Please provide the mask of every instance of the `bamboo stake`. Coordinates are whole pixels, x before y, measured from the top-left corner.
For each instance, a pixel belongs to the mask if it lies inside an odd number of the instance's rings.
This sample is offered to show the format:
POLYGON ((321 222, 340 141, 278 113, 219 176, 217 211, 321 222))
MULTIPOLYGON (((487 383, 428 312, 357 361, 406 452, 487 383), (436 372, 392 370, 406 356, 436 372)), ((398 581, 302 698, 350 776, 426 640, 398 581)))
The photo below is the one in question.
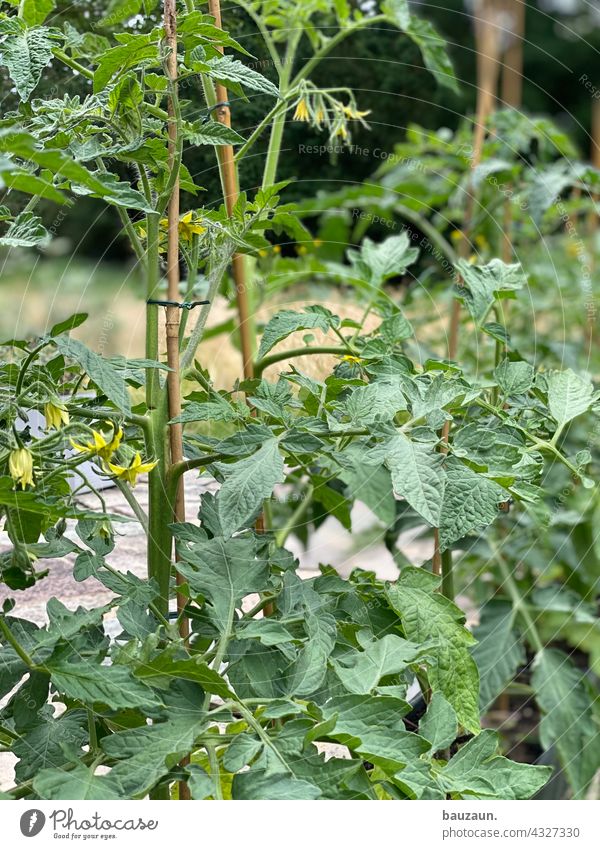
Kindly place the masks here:
POLYGON ((503 105, 517 109, 521 109, 522 99, 523 67, 523 40, 525 28, 525 0, 507 0, 507 10, 510 14, 512 33, 513 37, 505 52, 502 65, 502 81, 501 98, 503 105))
MULTIPOLYGON (((254 345, 251 335, 251 321, 245 261, 243 255, 235 254, 232 261, 232 272, 235 284, 244 377, 250 380, 253 376, 253 365, 254 345)), ((239 193, 233 147, 229 144, 216 147, 223 183, 225 206, 230 217, 239 193)), ((230 110, 227 104, 228 97, 227 88, 218 82, 215 87, 218 106, 214 110, 218 121, 228 127, 231 126, 230 110)), ((222 28, 220 0, 209 0, 208 4, 209 14, 215 18, 215 26, 222 28)), ((219 51, 223 53, 223 47, 219 46, 219 51)))
MULTIPOLYGON (((482 0, 475 12, 475 33, 477 52, 477 100, 473 134, 472 154, 470 166, 473 171, 481 162, 487 121, 494 108, 499 74, 500 43, 499 32, 495 19, 494 0, 482 0)), ((467 194, 462 231, 462 238, 459 244, 459 255, 463 258, 468 257, 470 250, 470 237, 475 201, 475 192, 470 188, 467 194)), ((452 303, 448 339, 448 359, 457 359, 461 310, 459 299, 454 299, 452 303)), ((434 552, 432 562, 433 574, 442 575, 443 571, 438 529, 434 529, 434 552)), ((447 453, 450 423, 446 422, 443 427, 440 448, 441 453, 447 453)), ((450 561, 448 568, 450 573, 443 582, 447 587, 451 587, 451 552, 446 552, 446 560, 450 561)))
MULTIPOLYGON (((170 369, 167 378, 169 418, 173 419, 181 414, 181 393, 179 351, 180 308, 169 305, 166 309, 166 328, 167 362, 170 369)), ((168 299, 178 302, 180 297, 179 288, 180 279, 179 268, 179 180, 177 176, 168 205, 167 286, 168 299)), ((176 0, 164 0, 164 22, 168 54, 165 67, 172 87, 177 86, 177 47, 176 0)), ((168 101, 168 150, 170 171, 176 167, 176 150, 178 131, 172 95, 168 101)), ((171 423, 169 428, 170 462, 174 464, 183 461, 183 432, 181 423, 171 423)), ((185 522, 185 496, 182 474, 177 482, 173 508, 175 522, 185 522)), ((189 620, 182 615, 185 608, 186 597, 177 592, 177 609, 180 635, 186 641, 189 636, 189 620)), ((186 781, 179 781, 179 798, 184 801, 192 798, 186 781)), ((176 571, 176 581, 178 586, 183 583, 182 576, 176 571)), ((180 761, 182 766, 189 764, 189 756, 180 761)))

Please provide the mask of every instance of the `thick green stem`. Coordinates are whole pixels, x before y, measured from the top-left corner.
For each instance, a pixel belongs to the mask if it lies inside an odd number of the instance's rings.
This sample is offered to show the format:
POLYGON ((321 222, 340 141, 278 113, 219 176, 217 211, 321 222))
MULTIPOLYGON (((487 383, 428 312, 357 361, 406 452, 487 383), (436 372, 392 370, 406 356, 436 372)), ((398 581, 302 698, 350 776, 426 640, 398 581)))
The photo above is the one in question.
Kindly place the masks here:
POLYGON ((283 351, 267 356, 256 362, 254 368, 255 376, 260 377, 263 371, 269 366, 282 361, 302 356, 321 354, 335 354, 341 356, 349 354, 347 348, 336 346, 305 346, 303 347, 283 351))
POLYGON ((452 556, 452 552, 449 548, 441 553, 442 592, 444 596, 451 600, 454 600, 453 560, 452 556))
MULTIPOLYGON (((147 300, 157 297, 160 283, 159 230, 159 215, 147 215, 146 221, 147 233, 146 266, 147 283, 146 292, 147 300)), ((147 359, 157 361, 159 356, 159 308, 155 305, 146 305, 146 338, 145 355, 147 359)), ((151 412, 156 406, 160 389, 160 385, 158 369, 146 369, 146 403, 148 408, 151 412)))

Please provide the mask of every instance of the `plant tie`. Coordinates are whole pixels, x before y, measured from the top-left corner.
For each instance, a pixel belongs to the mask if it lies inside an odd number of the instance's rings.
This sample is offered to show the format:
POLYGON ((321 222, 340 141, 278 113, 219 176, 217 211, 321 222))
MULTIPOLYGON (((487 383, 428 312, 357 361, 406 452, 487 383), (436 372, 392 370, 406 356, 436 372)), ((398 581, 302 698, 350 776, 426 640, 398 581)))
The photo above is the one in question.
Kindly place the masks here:
POLYGON ((203 124, 207 123, 210 119, 211 112, 221 107, 230 107, 230 102, 226 100, 215 103, 212 107, 209 108, 208 112, 204 116, 202 122, 203 124))
POLYGON ((179 302, 172 300, 163 300, 149 299, 145 302, 149 305, 154 305, 167 307, 171 306, 180 308, 190 310, 197 306, 210 304, 210 300, 200 300, 188 302, 187 301, 179 302))

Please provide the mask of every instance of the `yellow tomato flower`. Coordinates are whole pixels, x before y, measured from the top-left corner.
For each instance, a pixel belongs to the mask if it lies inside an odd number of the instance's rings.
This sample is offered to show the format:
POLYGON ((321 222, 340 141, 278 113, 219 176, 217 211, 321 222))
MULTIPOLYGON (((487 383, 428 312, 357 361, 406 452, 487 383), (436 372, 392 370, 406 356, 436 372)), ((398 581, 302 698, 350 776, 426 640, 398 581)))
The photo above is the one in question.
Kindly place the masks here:
POLYGON ((144 463, 139 452, 137 452, 128 466, 122 466, 108 462, 107 465, 110 470, 116 477, 129 483, 131 486, 135 486, 138 476, 152 471, 158 463, 158 461, 148 462, 144 463))
POLYGON ((345 355, 341 357, 342 361, 343 361, 355 364, 359 364, 363 361, 359 357, 352 355, 345 355))
POLYGON ((485 250, 490 246, 485 236, 479 234, 475 236, 475 243, 481 250, 485 250))
POLYGON ((17 485, 20 484, 23 491, 28 485, 35 487, 33 476, 33 457, 30 451, 25 448, 19 448, 12 451, 9 456, 8 463, 10 475, 17 485))
POLYGON ((452 240, 456 242, 460 241, 463 237, 463 233, 460 229, 455 229, 451 232, 450 236, 452 240))
POLYGON ((306 100, 302 97, 298 102, 293 116, 293 120, 304 122, 308 122, 310 119, 310 115, 307 104, 306 100))
POLYGON ((47 430, 54 428, 58 430, 64 425, 69 424, 70 419, 69 414, 65 407, 61 404, 55 404, 54 402, 45 403, 44 412, 47 430))
POLYGON ((336 131, 336 135, 340 137, 345 141, 348 137, 348 133, 347 129, 345 125, 341 125, 336 131))
POLYGON ((281 252, 281 246, 279 245, 274 245, 273 248, 273 252, 278 254, 279 253, 281 252))
POLYGON ((321 247, 323 244, 323 240, 318 238, 316 239, 314 239, 313 242, 314 247, 321 247))
POLYGON ((351 119, 361 119, 366 116, 370 114, 371 110, 360 111, 355 108, 348 106, 344 106, 343 111, 346 116, 351 119))
MULTIPOLYGON (((202 235, 207 229, 197 221, 194 221, 194 211, 189 211, 182 216, 178 223, 178 232, 180 237, 186 241, 191 241, 194 235, 202 235)), ((160 227, 165 230, 168 229, 168 218, 164 218, 160 220, 160 227)))
POLYGON ((119 448, 123 435, 123 431, 120 426, 116 431, 113 426, 112 436, 108 439, 104 434, 96 431, 92 431, 93 440, 82 445, 71 439, 70 441, 73 448, 80 452, 90 453, 99 457, 107 463, 115 451, 119 448))
POLYGON ((307 250, 306 246, 302 245, 296 246, 296 250, 297 254, 301 256, 306 254, 307 250))

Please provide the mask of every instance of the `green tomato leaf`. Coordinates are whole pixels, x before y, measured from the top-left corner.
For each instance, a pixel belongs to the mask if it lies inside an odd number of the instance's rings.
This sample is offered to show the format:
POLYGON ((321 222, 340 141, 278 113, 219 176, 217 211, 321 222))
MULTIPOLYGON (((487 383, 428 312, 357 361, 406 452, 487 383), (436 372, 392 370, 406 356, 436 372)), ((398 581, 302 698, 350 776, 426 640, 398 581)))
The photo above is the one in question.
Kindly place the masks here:
POLYGON ((446 474, 443 468, 443 457, 430 446, 411 441, 403 434, 399 433, 389 441, 385 461, 391 473, 394 492, 405 499, 415 511, 434 527, 439 527, 446 482, 446 474))
POLYGON ((329 329, 339 324, 339 319, 327 310, 321 307, 308 307, 302 313, 289 310, 282 310, 270 319, 264 330, 258 354, 258 360, 262 359, 276 344, 286 338, 292 333, 299 330, 306 330, 319 329, 325 332, 329 329))
POLYGON ((334 662, 333 666, 338 677, 348 691, 357 694, 369 694, 376 688, 382 678, 402 672, 423 653, 423 646, 418 645, 393 634, 389 634, 377 640, 365 644, 363 651, 357 651, 343 656, 339 662, 334 662))
POLYGON ((10 247, 30 247, 47 242, 50 238, 49 233, 43 225, 41 219, 32 212, 21 212, 11 223, 4 236, 0 237, 0 245, 10 247))
POLYGON ((23 0, 20 4, 20 15, 27 26, 32 27, 42 24, 50 13, 55 8, 56 4, 55 0, 23 0))
POLYGON ((455 268, 465 282, 463 286, 458 287, 457 294, 466 304, 475 322, 479 325, 483 323, 490 309, 499 295, 503 293, 510 293, 527 285, 527 278, 520 264, 507 264, 495 258, 485 265, 477 265, 461 259, 456 264, 455 268))
POLYGON ((283 457, 279 449, 278 441, 273 438, 266 441, 258 451, 248 457, 231 464, 217 464, 218 469, 226 476, 218 494, 217 501, 221 527, 225 536, 229 536, 246 525, 260 508, 264 500, 270 497, 276 484, 285 481, 283 457))
POLYGON ((443 551, 454 542, 474 532, 481 532, 496 518, 498 511, 498 504, 506 499, 506 493, 498 484, 478 473, 454 458, 449 457, 446 466, 446 484, 441 511, 440 530, 440 545, 443 551))
POLYGON ((478 642, 471 652, 478 667, 480 676, 480 706, 482 711, 487 710, 495 700, 515 677, 518 669, 525 661, 525 653, 521 642, 514 630, 514 612, 511 605, 503 602, 490 601, 483 608, 480 615, 480 624, 474 629, 474 635, 478 642))
POLYGON ((496 732, 487 728, 465 745, 460 750, 438 774, 438 781, 447 792, 460 794, 464 798, 515 800, 529 799, 538 792, 548 780, 552 772, 550 767, 532 765, 515 762, 497 754, 498 736, 496 732))
POLYGON ((336 621, 331 614, 320 611, 315 612, 307 607, 305 611, 305 626, 307 634, 307 639, 290 670, 287 685, 287 691, 289 695, 300 696, 306 696, 315 692, 324 682, 327 672, 328 660, 335 644, 337 632, 336 621))
POLYGON ((209 68, 208 75, 225 86, 239 92, 244 88, 279 98, 279 92, 276 86, 265 77, 254 69, 233 58, 229 55, 211 59, 208 63, 209 68))
POLYGON ((82 764, 77 764, 73 770, 51 768, 42 770, 34 777, 33 788, 40 799, 47 800, 114 800, 126 798, 123 794, 118 783, 111 774, 107 775, 95 775, 93 769, 87 767, 82 764))
POLYGON ((593 400, 594 388, 591 382, 581 377, 571 370, 571 368, 564 371, 551 371, 543 375, 548 390, 548 403, 551 415, 561 427, 588 410, 593 400))
POLYGON ((204 123, 196 122, 190 129, 185 131, 185 136, 193 146, 208 145, 235 145, 244 143, 244 138, 233 129, 218 121, 211 120, 204 123))
POLYGON ((379 288, 388 278, 404 274, 408 266, 414 263, 418 257, 419 253, 418 249, 411 246, 410 239, 405 231, 396 236, 390 236, 380 243, 375 243, 369 238, 364 239, 359 251, 352 249, 347 252, 348 258, 358 279, 372 287, 379 288))
POLYGON ((59 336, 53 340, 59 351, 68 359, 76 361, 82 369, 106 396, 119 410, 127 414, 131 412, 131 407, 127 385, 120 372, 104 358, 100 355, 92 351, 80 341, 67 337, 59 336))
POLYGON ((458 734, 458 724, 456 713, 453 708, 440 692, 435 692, 432 697, 425 715, 419 723, 419 734, 431 743, 432 753, 451 746, 458 734))
POLYGON ((5 36, 1 46, 1 64, 7 67, 10 76, 22 101, 27 101, 40 80, 43 69, 48 64, 52 57, 52 52, 57 40, 62 37, 58 31, 39 26, 28 27, 23 19, 15 17, 0 19, 0 35, 5 36))
POLYGON ((53 661, 47 663, 47 668, 50 673, 52 683, 58 692, 89 705, 97 702, 106 704, 114 710, 125 708, 155 708, 161 706, 161 702, 155 693, 132 675, 128 668, 121 666, 100 666, 96 663, 53 661))
POLYGON ((522 361, 512 362, 505 358, 496 368, 494 372, 495 378, 503 392, 507 395, 516 395, 525 393, 530 389, 533 383, 534 373, 533 367, 529 364, 522 361))
POLYGON ((479 693, 479 679, 477 667, 469 652, 469 648, 476 641, 464 626, 464 615, 456 605, 438 592, 440 578, 420 569, 405 565, 398 581, 387 589, 386 594, 393 609, 400 615, 407 638, 419 644, 432 640, 436 645, 429 653, 434 660, 428 675, 433 692, 439 691, 453 707, 461 725, 476 735, 480 730, 478 703, 479 693))
POLYGON ((12 747, 12 752, 19 760, 15 769, 15 775, 18 781, 26 781, 30 779, 42 770, 52 766, 60 765, 65 762, 65 756, 62 748, 63 744, 68 744, 76 750, 81 748, 88 740, 87 721, 83 711, 69 713, 57 720, 53 719, 46 720, 21 735, 14 743, 12 747))
POLYGON ((308 781, 284 774, 280 772, 270 773, 260 769, 252 769, 246 772, 239 773, 234 776, 232 787, 232 799, 237 800, 311 800, 320 798, 322 794, 320 788, 308 781))
MULTIPOLYGON (((242 599, 248 594, 265 590, 268 585, 268 570, 266 561, 255 556, 255 544, 253 539, 248 537, 239 537, 228 539, 217 537, 207 541, 200 533, 198 542, 183 542, 179 536, 177 548, 182 560, 178 565, 178 569, 188 581, 191 591, 207 598, 210 602, 208 610, 211 620, 220 633, 228 632, 234 619, 235 609, 240 607, 242 599)), ((177 539, 180 526, 174 525, 174 532, 177 539)))
POLYGON ((542 745, 547 749, 554 744, 576 800, 583 799, 600 763, 600 729, 594 707, 596 696, 584 670, 578 669, 564 652, 554 649, 544 649, 535 656, 532 685, 536 693, 536 698, 543 714, 540 728, 542 745))

